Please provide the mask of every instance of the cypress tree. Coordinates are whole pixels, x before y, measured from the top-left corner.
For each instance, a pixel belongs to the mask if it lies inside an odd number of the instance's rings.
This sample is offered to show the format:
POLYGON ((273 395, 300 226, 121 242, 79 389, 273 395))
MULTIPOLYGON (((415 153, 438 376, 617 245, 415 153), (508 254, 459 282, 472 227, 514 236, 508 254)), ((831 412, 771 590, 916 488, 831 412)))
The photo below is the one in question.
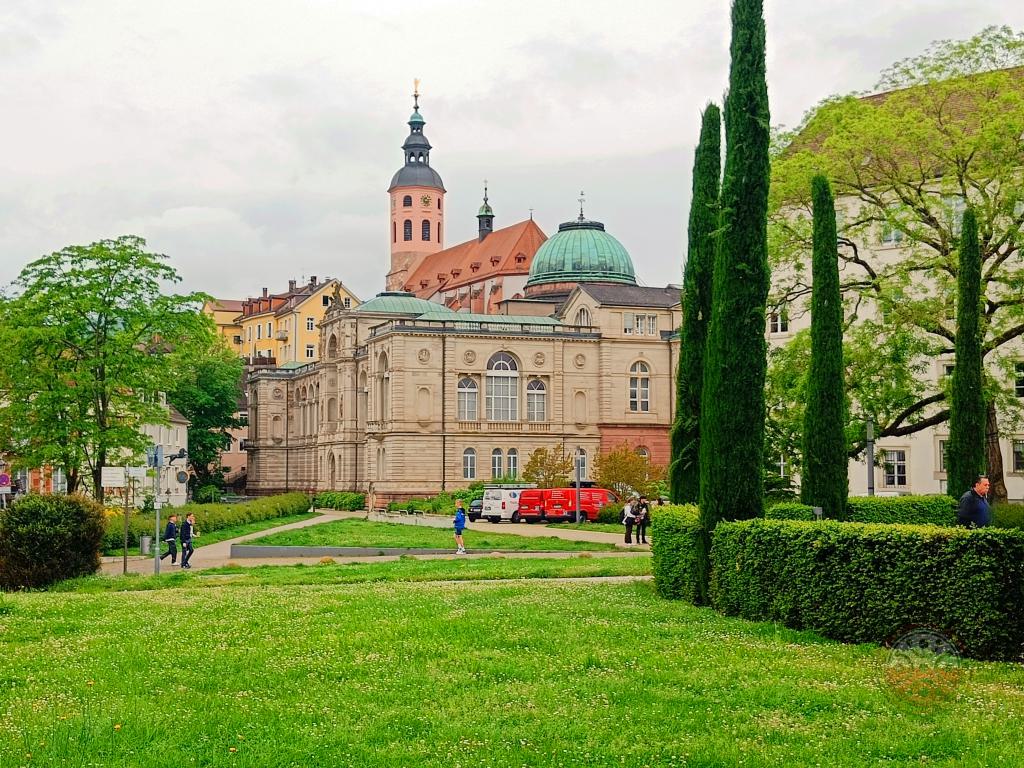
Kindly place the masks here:
POLYGON ((731 67, 724 112, 726 156, 720 204, 720 222, 713 279, 712 306, 703 384, 700 453, 701 493, 700 509, 703 526, 708 535, 719 519, 750 519, 763 514, 763 490, 764 388, 766 369, 765 310, 769 279, 767 260, 767 200, 769 185, 769 114, 765 69, 765 27, 761 0, 735 0, 732 7, 731 67))
POLYGON ((693 188, 688 229, 688 250, 683 283, 683 322, 680 331, 681 342, 677 376, 676 411, 671 431, 670 495, 673 503, 696 503, 699 499, 700 482, 699 459, 699 433, 700 407, 707 328, 711 310, 711 286, 714 257, 714 233, 718 225, 717 209, 721 166, 721 116, 717 106, 709 103, 702 116, 700 139, 696 149, 693 171, 693 188))
POLYGON ((843 315, 839 278, 835 206, 829 182, 820 174, 812 179, 813 233, 811 326, 811 357, 809 369, 803 435, 803 469, 801 479, 801 502, 822 508, 825 517, 840 519, 845 517, 848 492, 848 464, 844 431, 846 410, 842 339, 843 315))
POLYGON ((959 248, 958 295, 956 314, 955 358, 951 384, 950 421, 950 434, 947 446, 947 493, 957 498, 972 486, 975 476, 984 469, 987 414, 983 393, 982 345, 980 326, 981 298, 981 260, 976 219, 973 209, 969 207, 963 214, 959 248))

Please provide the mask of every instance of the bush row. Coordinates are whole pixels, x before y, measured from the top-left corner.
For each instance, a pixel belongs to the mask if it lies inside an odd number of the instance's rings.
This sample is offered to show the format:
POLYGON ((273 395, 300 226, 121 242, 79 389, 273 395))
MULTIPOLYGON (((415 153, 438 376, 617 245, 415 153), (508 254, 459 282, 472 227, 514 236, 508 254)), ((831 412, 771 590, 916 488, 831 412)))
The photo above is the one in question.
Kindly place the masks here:
POLYGON ((467 488, 441 493, 434 497, 390 502, 387 506, 388 511, 410 511, 431 514, 445 514, 454 512, 456 499, 460 499, 468 506, 471 501, 484 498, 483 483, 474 483, 467 488))
MULTIPOLYGON (((274 496, 257 498, 243 503, 233 504, 190 504, 161 510, 161 528, 165 527, 169 514, 178 514, 179 522, 190 512, 196 514, 196 527, 201 532, 209 532, 242 524, 304 513, 310 508, 310 500, 304 493, 290 493, 274 496)), ((129 547, 137 546, 141 535, 153 535, 155 531, 155 513, 140 513, 132 516, 129 521, 129 547)), ((101 546, 108 551, 123 547, 123 516, 114 516, 107 519, 106 530, 101 546)))
MULTIPOLYGON (((909 495, 892 497, 849 497, 847 505, 847 522, 907 524, 927 524, 951 526, 956 524, 956 501, 946 495, 909 495)), ((815 517, 812 506, 790 501, 777 503, 765 509, 765 518, 770 519, 781 519, 814 521, 815 517)))
POLYGON ((663 598, 680 599, 695 602, 698 594, 696 557, 700 529, 697 506, 693 505, 671 505, 658 508, 657 514, 652 516, 652 564, 657 591, 663 598))
POLYGON ((314 507, 348 511, 353 511, 364 510, 366 507, 366 495, 361 493, 349 492, 321 492, 316 495, 313 501, 314 507))
MULTIPOLYGON (((840 641, 885 641, 910 626, 921 625, 941 630, 957 640, 965 654, 981 659, 1019 659, 1024 649, 1024 532, 1003 530, 971 530, 950 527, 755 520, 719 524, 712 535, 710 597, 712 605, 725 613, 755 620, 776 620, 796 629, 809 628, 840 641)), ((663 552, 660 578, 685 586, 686 576, 672 572, 686 568, 692 556, 688 540, 676 540, 673 553, 663 552)), ((654 552, 669 545, 655 520, 654 552)), ((686 590, 679 586, 659 586, 659 591, 686 590)))

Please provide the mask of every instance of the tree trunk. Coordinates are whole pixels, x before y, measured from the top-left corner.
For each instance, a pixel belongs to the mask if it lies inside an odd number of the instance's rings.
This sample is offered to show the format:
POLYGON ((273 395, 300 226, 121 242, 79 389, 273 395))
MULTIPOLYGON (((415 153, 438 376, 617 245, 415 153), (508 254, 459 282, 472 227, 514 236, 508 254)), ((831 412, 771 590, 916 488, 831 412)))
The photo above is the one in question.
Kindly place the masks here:
POLYGON ((994 504, 1007 502, 1008 494, 1004 479, 1003 460, 1000 446, 996 408, 994 402, 989 402, 987 410, 986 451, 987 474, 990 481, 990 488, 989 501, 994 504))

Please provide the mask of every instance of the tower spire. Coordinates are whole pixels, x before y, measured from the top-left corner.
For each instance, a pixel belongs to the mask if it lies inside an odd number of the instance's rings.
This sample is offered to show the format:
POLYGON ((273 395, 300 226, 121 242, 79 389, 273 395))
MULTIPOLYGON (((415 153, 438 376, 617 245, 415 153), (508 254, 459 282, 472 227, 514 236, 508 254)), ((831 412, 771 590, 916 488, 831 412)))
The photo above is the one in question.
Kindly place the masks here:
POLYGON ((488 193, 488 183, 485 178, 484 183, 483 203, 477 215, 478 223, 479 241, 483 241, 493 230, 493 223, 494 215, 493 210, 489 204, 488 193))
POLYGON ((578 219, 581 222, 585 221, 583 205, 586 200, 585 194, 581 189, 580 193, 580 197, 578 199, 580 206, 580 211, 578 219))
POLYGON ((414 78, 414 91, 413 95, 414 101, 414 111, 418 111, 418 107, 419 87, 420 80, 418 78, 414 78))

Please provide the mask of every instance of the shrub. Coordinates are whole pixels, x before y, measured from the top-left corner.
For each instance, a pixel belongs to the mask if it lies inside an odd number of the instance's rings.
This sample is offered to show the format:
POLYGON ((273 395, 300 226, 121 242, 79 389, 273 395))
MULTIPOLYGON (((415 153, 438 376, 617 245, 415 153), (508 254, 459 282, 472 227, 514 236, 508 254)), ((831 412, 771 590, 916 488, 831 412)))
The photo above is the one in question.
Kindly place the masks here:
MULTIPOLYGON (((7 589, 43 587, 61 580, 95 573, 100 566, 99 551, 107 523, 101 504, 81 496, 31 494, 20 499, 5 510, 0 510, 0 588, 7 589)), ((109 518, 116 525, 124 524, 120 518, 109 518)))
POLYGON ((812 506, 793 501, 786 501, 784 502, 779 502, 765 508, 765 519, 797 520, 812 521, 816 520, 812 506))
POLYGON ((1009 528, 1024 529, 1024 505, 1020 504, 1002 504, 993 506, 992 513, 992 526, 1000 528, 1009 528))
POLYGON ((361 493, 349 492, 339 492, 330 491, 317 494, 313 500, 314 507, 348 511, 359 511, 366 508, 366 495, 361 493))
POLYGON ((208 484, 196 488, 193 494, 193 501, 198 504, 220 503, 222 496, 221 489, 212 484, 208 484))
POLYGON ((599 510, 595 521, 599 523, 622 524, 622 520, 624 504, 621 502, 611 502, 599 510))
POLYGON ((671 505, 658 508, 656 514, 652 516, 652 565, 656 589, 661 596, 672 599, 683 599, 694 603, 698 598, 697 549, 700 530, 697 507, 693 505, 671 505))
MULTIPOLYGON (((196 528, 201 532, 208 532, 242 524, 304 513, 310 508, 309 499, 305 494, 296 492, 274 496, 257 498, 240 504, 189 504, 179 507, 161 509, 161 526, 165 525, 170 514, 177 514, 181 520, 190 512, 196 514, 196 528)), ((155 513, 140 513, 132 516, 129 526, 129 547, 138 545, 140 535, 153 535, 155 531, 155 513)), ((110 518, 102 543, 105 550, 120 549, 123 545, 123 518, 110 518)))
MULTIPOLYGON (((922 625, 941 630, 957 640, 966 654, 980 659, 1019 659, 1024 648, 1024 532, 923 526, 759 520, 719 524, 712 535, 710 595, 712 605, 725 613, 755 620, 776 620, 796 629, 811 629, 843 642, 884 641, 909 626, 922 625)), ((676 560, 685 564, 685 556, 677 553, 676 560)), ((655 536, 656 551, 662 537, 655 536)))
POLYGON ((849 497, 848 502, 848 520, 852 522, 871 523, 926 524, 946 526, 956 525, 956 508, 957 502, 946 495, 908 495, 892 497, 849 497))

